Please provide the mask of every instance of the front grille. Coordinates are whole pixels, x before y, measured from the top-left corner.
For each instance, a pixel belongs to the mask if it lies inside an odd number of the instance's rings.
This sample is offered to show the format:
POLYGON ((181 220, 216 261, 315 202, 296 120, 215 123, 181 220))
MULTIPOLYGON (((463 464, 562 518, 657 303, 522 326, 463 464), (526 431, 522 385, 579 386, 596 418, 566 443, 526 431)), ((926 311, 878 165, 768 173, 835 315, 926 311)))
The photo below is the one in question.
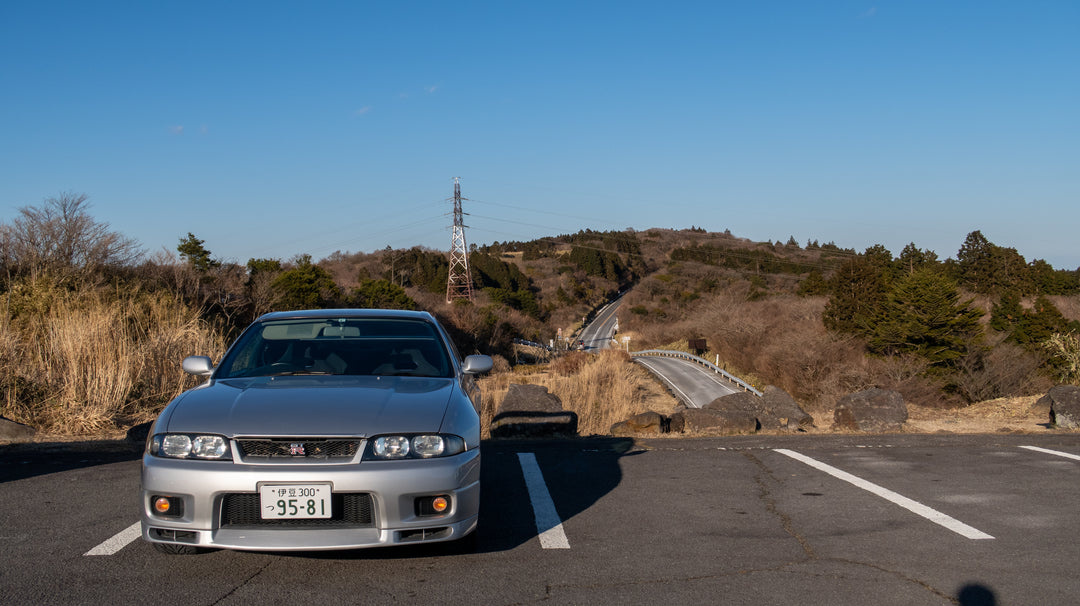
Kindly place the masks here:
POLYGON ((264 458, 315 459, 352 459, 360 449, 361 439, 312 439, 308 438, 280 439, 238 439, 237 443, 244 458, 264 458))
POLYGON ((353 528, 374 526, 374 514, 371 495, 367 493, 335 493, 331 495, 332 518, 283 520, 271 519, 267 520, 260 517, 260 499, 258 493, 230 493, 223 496, 221 511, 220 528, 245 526, 286 528, 327 527, 353 528))

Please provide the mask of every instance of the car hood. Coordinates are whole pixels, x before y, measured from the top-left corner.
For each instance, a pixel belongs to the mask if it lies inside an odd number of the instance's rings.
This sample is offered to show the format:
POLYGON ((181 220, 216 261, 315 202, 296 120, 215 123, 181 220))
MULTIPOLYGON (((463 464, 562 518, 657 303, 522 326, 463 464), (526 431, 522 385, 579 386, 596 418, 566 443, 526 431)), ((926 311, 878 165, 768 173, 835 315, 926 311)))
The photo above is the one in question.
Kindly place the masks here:
POLYGON ((383 433, 433 433, 439 430, 455 385, 454 380, 407 377, 310 376, 278 376, 211 381, 180 396, 169 408, 164 425, 158 432, 214 433, 229 436, 370 436, 383 433))

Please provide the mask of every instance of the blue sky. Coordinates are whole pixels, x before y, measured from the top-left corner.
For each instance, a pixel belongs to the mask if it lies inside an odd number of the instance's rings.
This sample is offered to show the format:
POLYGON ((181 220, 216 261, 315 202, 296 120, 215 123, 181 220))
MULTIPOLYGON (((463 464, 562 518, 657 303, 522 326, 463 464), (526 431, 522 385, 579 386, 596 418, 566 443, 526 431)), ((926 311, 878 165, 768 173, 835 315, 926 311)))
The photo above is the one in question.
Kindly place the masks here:
POLYGON ((69 190, 89 194, 92 214, 153 252, 175 247, 191 231, 220 259, 238 261, 411 246, 449 249, 452 177, 461 177, 470 243, 531 239, 584 229, 707 228, 757 240, 818 240, 860 250, 879 242, 897 254, 908 241, 953 258, 967 233, 979 228, 991 241, 1067 270, 1080 267, 1080 3, 967 1, 543 2, 66 2, 6 0, 0 4, 0 221, 9 222, 20 208, 69 190))

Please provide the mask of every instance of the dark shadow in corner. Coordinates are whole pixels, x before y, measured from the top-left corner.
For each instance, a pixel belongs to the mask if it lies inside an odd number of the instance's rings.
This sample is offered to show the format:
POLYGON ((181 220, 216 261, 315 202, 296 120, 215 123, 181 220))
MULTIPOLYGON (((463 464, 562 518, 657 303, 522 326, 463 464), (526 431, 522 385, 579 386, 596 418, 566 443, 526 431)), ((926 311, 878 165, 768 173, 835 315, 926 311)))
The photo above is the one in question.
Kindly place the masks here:
POLYGON ((957 597, 958 604, 961 606, 997 606, 996 594, 988 587, 981 584, 973 583, 965 586, 958 592, 957 597))
POLYGON ((145 443, 128 440, 98 440, 96 441, 12 443, 0 445, 0 483, 24 479, 52 473, 140 459, 145 443))

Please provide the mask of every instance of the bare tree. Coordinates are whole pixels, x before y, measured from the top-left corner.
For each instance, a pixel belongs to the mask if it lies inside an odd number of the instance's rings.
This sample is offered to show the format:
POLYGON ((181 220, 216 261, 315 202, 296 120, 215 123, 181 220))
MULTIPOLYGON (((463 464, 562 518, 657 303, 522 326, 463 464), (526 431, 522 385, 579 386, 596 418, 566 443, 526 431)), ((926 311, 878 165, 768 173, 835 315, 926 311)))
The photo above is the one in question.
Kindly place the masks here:
POLYGON ((94 220, 88 213, 88 195, 67 192, 44 200, 40 206, 27 206, 20 209, 18 215, 0 236, 3 260, 17 271, 36 276, 47 274, 61 280, 87 277, 104 268, 131 265, 141 257, 142 251, 136 241, 111 230, 108 224, 94 220))

